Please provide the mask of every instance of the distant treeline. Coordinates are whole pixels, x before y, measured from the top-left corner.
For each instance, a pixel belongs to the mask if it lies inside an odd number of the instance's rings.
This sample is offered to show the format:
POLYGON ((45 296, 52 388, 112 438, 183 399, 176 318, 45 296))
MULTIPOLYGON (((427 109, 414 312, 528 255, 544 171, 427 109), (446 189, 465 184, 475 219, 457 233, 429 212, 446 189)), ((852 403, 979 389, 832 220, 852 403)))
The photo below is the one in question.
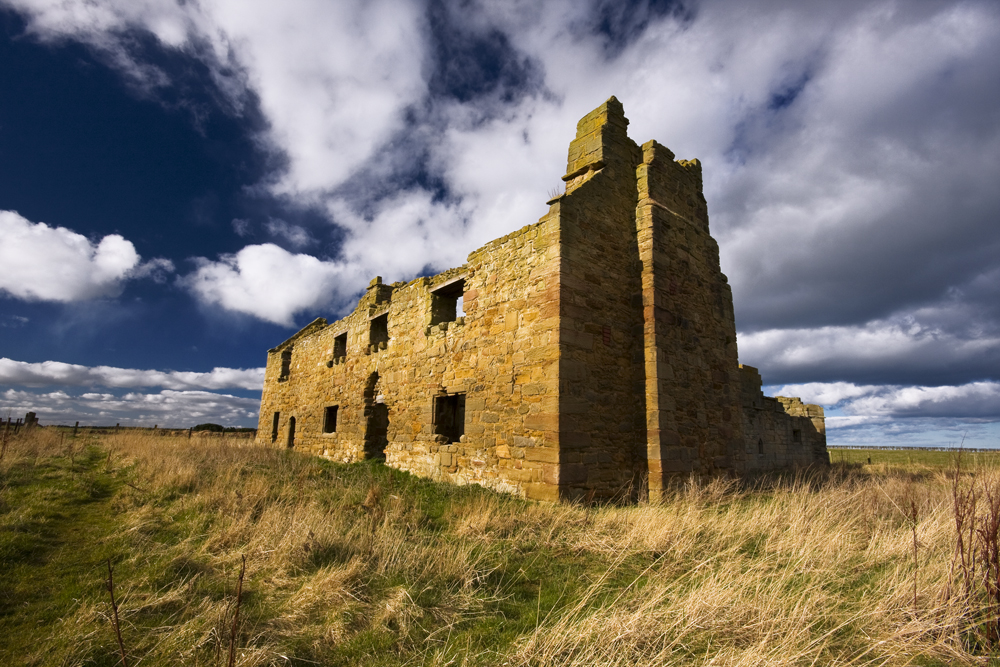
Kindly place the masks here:
POLYGON ((828 449, 865 450, 881 450, 904 451, 930 451, 953 452, 961 451, 966 452, 1000 452, 1000 448, 977 448, 954 446, 940 446, 934 447, 912 446, 890 446, 852 445, 828 445, 828 449))
POLYGON ((201 424, 188 428, 164 428, 157 425, 153 427, 143 426, 101 425, 95 426, 58 424, 42 428, 73 431, 71 432, 86 431, 91 433, 104 434, 119 432, 149 433, 159 435, 173 435, 196 434, 200 436, 211 435, 224 435, 253 436, 257 433, 257 428, 243 427, 226 427, 216 424, 201 424))

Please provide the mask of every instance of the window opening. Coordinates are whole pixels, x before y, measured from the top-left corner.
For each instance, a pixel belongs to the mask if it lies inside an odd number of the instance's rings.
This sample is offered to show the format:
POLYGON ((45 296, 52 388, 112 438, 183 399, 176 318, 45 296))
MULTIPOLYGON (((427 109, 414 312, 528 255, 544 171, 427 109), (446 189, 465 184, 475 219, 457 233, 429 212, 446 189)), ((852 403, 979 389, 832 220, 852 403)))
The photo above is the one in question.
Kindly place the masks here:
POLYGON ((758 439, 758 454, 763 456, 764 452, 764 444, 762 439, 758 439))
POLYGON ((281 352, 281 369, 279 379, 279 381, 284 381, 288 379, 290 375, 290 366, 292 351, 290 348, 281 352))
POLYGON ((388 313, 386 313, 374 318, 370 320, 370 344, 374 350, 383 349, 387 346, 389 340, 388 331, 388 313))
POLYGON ((434 399, 434 434, 445 436, 449 443, 458 442, 464 433, 465 419, 465 394, 438 395, 434 399))
POLYGON ((273 416, 271 436, 271 442, 273 443, 277 441, 279 433, 280 412, 275 412, 273 416))
POLYGON ((449 283, 431 292, 432 301, 431 306, 431 325, 455 321, 460 317, 464 316, 463 303, 465 288, 465 279, 460 279, 449 283))
POLYGON ((801 434, 801 430, 797 429, 793 429, 792 434, 792 441, 797 444, 801 444, 802 440, 801 434))
POLYGON ((333 353, 333 358, 336 359, 346 357, 347 345, 347 331, 334 338, 333 353))
POLYGON ((324 411, 323 432, 326 433, 336 433, 338 410, 339 406, 327 406, 324 411))
POLYGON ((296 424, 296 417, 290 417, 289 420, 288 432, 287 447, 292 448, 294 447, 294 443, 296 424))
POLYGON ((388 441, 387 436, 389 424, 389 416, 388 407, 382 402, 384 399, 378 388, 379 374, 375 371, 369 377, 364 390, 365 437, 364 441, 365 453, 366 458, 384 459, 388 441))

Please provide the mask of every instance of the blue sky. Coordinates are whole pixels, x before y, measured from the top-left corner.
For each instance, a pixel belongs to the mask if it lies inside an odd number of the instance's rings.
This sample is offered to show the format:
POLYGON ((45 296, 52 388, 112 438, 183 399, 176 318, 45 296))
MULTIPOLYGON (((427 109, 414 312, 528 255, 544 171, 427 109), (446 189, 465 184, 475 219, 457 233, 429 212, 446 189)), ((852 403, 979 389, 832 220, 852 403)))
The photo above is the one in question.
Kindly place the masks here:
POLYGON ((624 102, 634 140, 658 139, 681 157, 702 159, 712 227, 734 292, 741 361, 759 367, 770 392, 795 395, 828 407, 830 443, 1000 446, 1000 38, 1000 9, 995 2, 775 1, 630 2, 550 0, 545 2, 346 1, 0 0, 0 413, 36 410, 44 422, 188 425, 204 421, 254 426, 265 351, 316 317, 346 314, 373 275, 400 281, 461 264, 470 250, 539 218, 559 180, 576 120, 612 94, 624 102))

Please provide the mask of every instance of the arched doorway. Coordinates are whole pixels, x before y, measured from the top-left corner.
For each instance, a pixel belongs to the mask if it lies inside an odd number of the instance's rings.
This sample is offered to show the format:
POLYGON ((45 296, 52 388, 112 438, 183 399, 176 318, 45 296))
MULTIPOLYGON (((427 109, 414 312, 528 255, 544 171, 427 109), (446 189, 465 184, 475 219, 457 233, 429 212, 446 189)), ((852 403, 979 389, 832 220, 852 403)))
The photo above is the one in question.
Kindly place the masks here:
POLYGON ((365 387, 364 394, 365 437, 364 442, 365 458, 374 458, 385 459, 385 451, 388 443, 387 434, 389 423, 388 407, 382 402, 383 398, 378 386, 380 377, 378 373, 374 372, 370 375, 365 387))
POLYGON ((287 445, 288 448, 294 448, 294 442, 296 423, 296 417, 290 417, 289 420, 288 432, 287 445))

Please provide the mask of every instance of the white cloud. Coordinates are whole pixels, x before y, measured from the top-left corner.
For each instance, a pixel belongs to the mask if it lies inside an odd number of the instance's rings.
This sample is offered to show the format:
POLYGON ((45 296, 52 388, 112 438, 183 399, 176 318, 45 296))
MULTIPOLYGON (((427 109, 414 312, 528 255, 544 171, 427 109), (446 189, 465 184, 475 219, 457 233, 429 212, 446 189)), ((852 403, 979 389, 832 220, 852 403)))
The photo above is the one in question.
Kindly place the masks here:
POLYGON ((92 367, 53 361, 37 363, 22 362, 0 357, 0 385, 32 387, 58 386, 102 386, 112 388, 160 387, 175 390, 207 389, 212 390, 235 388, 259 391, 263 387, 264 368, 238 369, 216 367, 209 372, 164 371, 131 369, 103 366, 92 367))
POLYGON ((452 203, 435 202, 431 194, 422 190, 409 190, 398 193, 379 202, 368 215, 361 215, 341 200, 333 200, 327 205, 331 215, 351 231, 342 247, 342 266, 350 267, 359 280, 370 273, 377 272, 389 281, 410 278, 428 264, 448 267, 462 264, 471 250, 466 244, 468 208, 452 203))
POLYGON ((829 408, 840 404, 849 399, 870 395, 883 389, 883 387, 876 385, 858 385, 848 382, 813 382, 807 383, 783 385, 779 386, 773 385, 765 388, 765 393, 783 396, 793 396, 801 398, 806 403, 818 404, 829 408))
POLYGON ((337 282, 354 278, 342 265, 322 261, 307 254, 293 254, 273 244, 247 246, 234 255, 225 255, 215 262, 204 258, 196 258, 197 270, 181 279, 182 283, 204 304, 251 315, 276 324, 292 326, 294 314, 302 310, 330 303, 337 294, 337 282))
POLYGON ((50 227, 44 223, 32 223, 13 211, 1 211, 0 216, 0 233, 5 241, 0 246, 0 288, 13 296, 24 299, 68 302, 118 294, 124 279, 138 264, 140 258, 133 245, 119 235, 108 235, 96 244, 91 243, 87 238, 63 227, 50 227))
POLYGON ((80 423, 90 426, 106 426, 118 423, 131 426, 155 426, 181 428, 190 427, 200 423, 217 423, 228 426, 256 426, 260 400, 204 391, 186 391, 164 390, 158 393, 127 393, 123 395, 108 393, 88 393, 72 395, 64 391, 41 393, 10 389, 0 392, 0 413, 5 417, 35 412, 43 425, 80 423))
POLYGON ((51 227, 43 223, 33 223, 13 211, 0 211, 0 289, 17 298, 34 301, 72 302, 119 295, 125 281, 131 278, 152 277, 156 279, 173 270, 172 263, 164 259, 155 259, 143 264, 132 243, 116 234, 106 236, 95 244, 82 235, 63 227, 51 227))

